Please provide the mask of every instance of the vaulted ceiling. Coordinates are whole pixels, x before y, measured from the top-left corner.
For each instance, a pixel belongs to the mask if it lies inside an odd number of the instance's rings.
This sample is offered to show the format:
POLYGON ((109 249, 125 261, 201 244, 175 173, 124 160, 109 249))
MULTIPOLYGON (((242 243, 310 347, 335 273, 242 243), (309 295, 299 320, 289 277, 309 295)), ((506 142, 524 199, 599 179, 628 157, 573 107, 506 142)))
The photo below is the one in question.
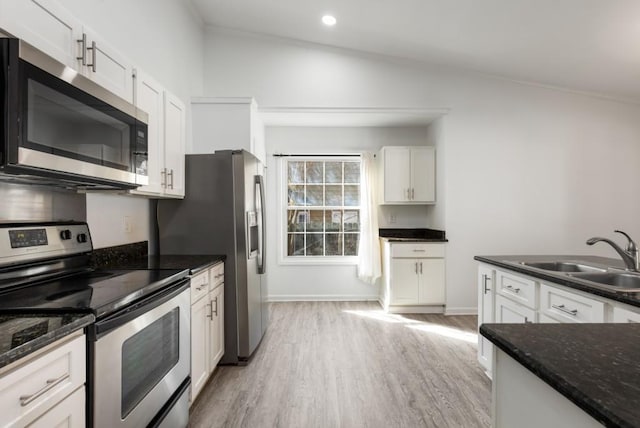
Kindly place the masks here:
POLYGON ((512 79, 533 82, 640 102, 640 0, 341 0, 191 0, 207 24, 268 35, 288 38, 394 57, 473 70, 512 79), (337 25, 330 28, 321 24, 320 19, 324 13, 332 13, 337 19, 337 25))

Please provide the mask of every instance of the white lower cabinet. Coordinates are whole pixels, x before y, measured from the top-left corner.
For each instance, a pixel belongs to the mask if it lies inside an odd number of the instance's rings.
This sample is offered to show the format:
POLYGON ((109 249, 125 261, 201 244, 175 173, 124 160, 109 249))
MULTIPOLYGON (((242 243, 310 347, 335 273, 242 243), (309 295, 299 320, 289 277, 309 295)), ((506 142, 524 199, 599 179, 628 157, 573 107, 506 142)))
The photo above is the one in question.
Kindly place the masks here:
POLYGON ((84 386, 75 391, 52 409, 47 412, 27 427, 31 428, 79 428, 85 426, 85 412, 86 394, 84 386))
POLYGON ((640 308, 628 308, 620 306, 613 307, 613 317, 612 321, 616 323, 640 323, 640 308))
MULTIPOLYGON (((478 272, 479 289, 478 300, 478 328, 481 324, 494 322, 495 291, 495 270, 487 266, 480 265, 478 272)), ((479 333, 478 338, 478 360, 488 374, 491 370, 493 347, 492 343, 479 333)))
POLYGON ((192 305, 191 310, 191 403, 193 403, 213 372, 224 353, 224 264, 219 264, 195 276, 191 280, 192 305))
POLYGON ((445 302, 445 271, 444 244, 406 243, 397 243, 383 242, 383 307, 389 312, 442 312, 445 302))
POLYGON ((64 426, 83 427, 85 423, 84 414, 86 367, 86 340, 84 335, 79 332, 56 342, 28 357, 15 363, 15 368, 8 367, 0 379, 0 426, 33 426, 37 427, 64 426))
POLYGON ((532 323, 536 322, 536 312, 533 310, 520 304, 498 295, 495 300, 495 323, 532 323))
POLYGON ((546 284, 540 284, 540 313, 559 322, 568 323, 600 323, 604 322, 605 310, 605 305, 601 302, 578 294, 565 291, 556 287, 553 287, 546 284))

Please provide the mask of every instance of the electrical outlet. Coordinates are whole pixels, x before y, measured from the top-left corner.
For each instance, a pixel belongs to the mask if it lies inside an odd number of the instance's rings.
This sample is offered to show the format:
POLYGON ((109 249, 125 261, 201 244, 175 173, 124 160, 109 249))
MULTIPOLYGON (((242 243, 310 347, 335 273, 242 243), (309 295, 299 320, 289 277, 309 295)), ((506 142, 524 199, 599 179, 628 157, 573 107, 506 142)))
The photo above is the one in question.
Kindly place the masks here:
POLYGON ((389 224, 396 224, 397 222, 397 215, 395 213, 391 213, 389 216, 389 224))
POLYGON ((124 216, 124 229, 125 233, 131 233, 132 231, 132 225, 130 216, 124 216))

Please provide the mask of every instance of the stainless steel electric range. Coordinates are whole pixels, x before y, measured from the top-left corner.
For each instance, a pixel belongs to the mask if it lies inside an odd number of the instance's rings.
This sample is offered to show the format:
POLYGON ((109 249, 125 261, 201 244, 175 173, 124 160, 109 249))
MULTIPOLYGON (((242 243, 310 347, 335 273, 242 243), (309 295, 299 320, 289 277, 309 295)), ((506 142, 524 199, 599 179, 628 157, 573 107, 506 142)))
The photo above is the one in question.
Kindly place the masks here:
POLYGON ((175 269, 155 270, 98 270, 90 268, 90 256, 93 249, 88 224, 76 222, 52 222, 48 223, 0 223, 0 313, 94 313, 97 321, 88 328, 87 425, 98 427, 142 427, 149 426, 178 427, 187 425, 190 378, 190 301, 188 271, 175 269))

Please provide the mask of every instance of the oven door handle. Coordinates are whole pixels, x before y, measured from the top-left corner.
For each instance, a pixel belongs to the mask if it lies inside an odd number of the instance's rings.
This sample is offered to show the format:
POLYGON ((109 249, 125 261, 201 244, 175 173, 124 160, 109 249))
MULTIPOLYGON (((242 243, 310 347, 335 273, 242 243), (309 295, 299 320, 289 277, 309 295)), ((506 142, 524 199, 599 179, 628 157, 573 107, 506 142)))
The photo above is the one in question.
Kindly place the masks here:
POLYGON ((97 321, 89 332, 89 339, 94 341, 115 329, 170 300, 184 291, 189 289, 190 285, 190 278, 184 278, 175 284, 164 290, 159 293, 154 294, 130 306, 125 309, 102 320, 97 321))

